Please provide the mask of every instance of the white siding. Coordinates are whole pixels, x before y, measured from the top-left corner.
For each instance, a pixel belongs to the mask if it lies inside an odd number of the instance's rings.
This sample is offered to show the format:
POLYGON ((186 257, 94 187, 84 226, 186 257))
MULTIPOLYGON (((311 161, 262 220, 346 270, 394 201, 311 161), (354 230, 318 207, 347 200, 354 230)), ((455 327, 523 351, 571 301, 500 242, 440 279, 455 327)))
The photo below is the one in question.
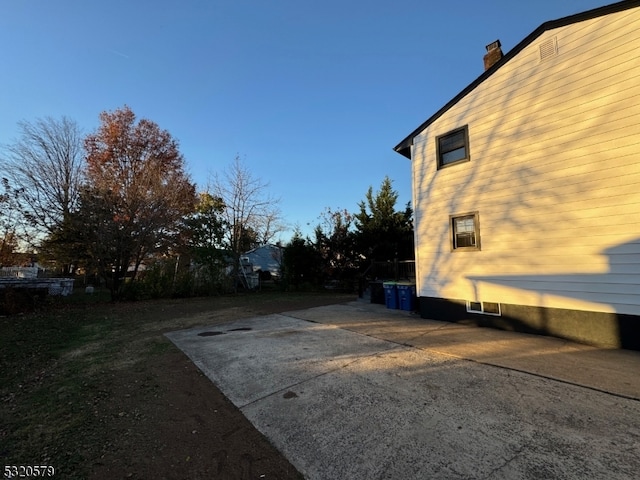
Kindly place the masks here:
POLYGON ((413 183, 417 241, 418 293, 423 296, 635 314, 640 314, 640 7, 545 32, 415 138, 412 150, 413 183), (468 124, 471 161, 437 171, 435 137, 468 124), (449 215, 465 213, 478 210, 480 219, 481 251, 451 252, 449 215), (540 61, 539 45, 552 37, 557 41, 558 55, 540 61))

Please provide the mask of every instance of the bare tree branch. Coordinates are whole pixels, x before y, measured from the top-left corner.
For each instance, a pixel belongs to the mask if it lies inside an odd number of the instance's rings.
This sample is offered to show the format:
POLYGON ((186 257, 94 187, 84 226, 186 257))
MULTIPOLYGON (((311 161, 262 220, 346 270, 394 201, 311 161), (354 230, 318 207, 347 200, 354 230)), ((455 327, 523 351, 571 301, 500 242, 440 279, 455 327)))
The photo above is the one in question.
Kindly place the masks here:
POLYGON ((4 147, 3 157, 0 161, 0 166, 14 189, 21 191, 21 208, 23 216, 30 221, 36 237, 41 237, 50 233, 57 228, 77 205, 80 187, 84 180, 82 140, 82 134, 77 124, 67 117, 56 119, 45 117, 32 122, 23 121, 19 123, 20 137, 13 143, 4 147))
POLYGON ((221 175, 215 174, 212 188, 214 195, 222 199, 225 206, 223 214, 226 222, 229 226, 225 240, 229 249, 238 256, 243 252, 261 244, 265 244, 272 240, 278 233, 284 230, 279 205, 280 199, 269 195, 267 191, 269 184, 253 176, 249 169, 243 164, 239 156, 236 156, 232 164, 221 175))

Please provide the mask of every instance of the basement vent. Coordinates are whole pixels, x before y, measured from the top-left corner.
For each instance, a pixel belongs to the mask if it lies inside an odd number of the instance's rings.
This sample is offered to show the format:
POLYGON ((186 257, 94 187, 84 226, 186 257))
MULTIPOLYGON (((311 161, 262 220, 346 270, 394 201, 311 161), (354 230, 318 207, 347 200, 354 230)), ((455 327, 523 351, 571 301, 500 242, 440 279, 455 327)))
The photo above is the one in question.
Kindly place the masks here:
POLYGON ((557 50, 557 44, 556 37, 553 37, 541 43, 539 46, 540 61, 543 61, 553 57, 557 56, 558 51, 557 50))
POLYGON ((475 313, 488 315, 501 316, 501 309, 499 303, 489 302, 477 302, 467 301, 467 312, 471 313, 475 313))

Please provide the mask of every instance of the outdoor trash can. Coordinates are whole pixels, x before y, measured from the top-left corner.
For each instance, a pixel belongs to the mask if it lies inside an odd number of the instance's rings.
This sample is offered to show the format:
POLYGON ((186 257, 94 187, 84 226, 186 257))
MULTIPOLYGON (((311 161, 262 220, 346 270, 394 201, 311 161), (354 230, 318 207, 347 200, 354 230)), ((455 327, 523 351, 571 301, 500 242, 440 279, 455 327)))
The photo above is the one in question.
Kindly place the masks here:
POLYGON ((383 282, 377 281, 369 283, 369 285, 371 295, 370 302, 376 304, 385 304, 385 295, 383 286, 383 282))
POLYGON ((416 288, 415 284, 398 284, 396 285, 398 296, 399 309, 407 311, 413 311, 415 303, 416 288))
POLYGON ((395 282, 384 282, 383 284, 385 295, 385 304, 388 309, 398 309, 398 297, 397 290, 396 286, 397 286, 395 282))

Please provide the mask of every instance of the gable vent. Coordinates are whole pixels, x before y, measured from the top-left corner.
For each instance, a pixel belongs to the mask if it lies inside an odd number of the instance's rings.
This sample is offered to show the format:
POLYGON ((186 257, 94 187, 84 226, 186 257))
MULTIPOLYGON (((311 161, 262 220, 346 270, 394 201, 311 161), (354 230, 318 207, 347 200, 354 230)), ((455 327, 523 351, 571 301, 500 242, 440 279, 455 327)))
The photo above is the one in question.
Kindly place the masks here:
POLYGON ((540 61, 543 61, 553 57, 557 56, 557 44, 556 37, 553 37, 541 43, 539 46, 540 61))

